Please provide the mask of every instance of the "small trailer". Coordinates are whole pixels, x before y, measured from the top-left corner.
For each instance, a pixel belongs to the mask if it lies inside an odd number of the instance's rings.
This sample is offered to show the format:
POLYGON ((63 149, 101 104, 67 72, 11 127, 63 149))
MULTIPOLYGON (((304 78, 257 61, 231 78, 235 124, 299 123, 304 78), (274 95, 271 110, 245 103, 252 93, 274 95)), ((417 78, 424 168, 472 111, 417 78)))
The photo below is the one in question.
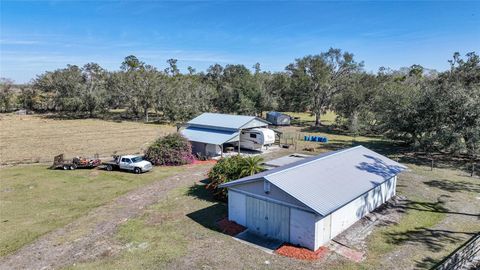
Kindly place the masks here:
POLYGON ((93 159, 82 157, 76 157, 71 160, 68 160, 68 161, 64 159, 64 154, 61 154, 54 157, 54 161, 50 169, 74 170, 78 168, 94 168, 100 165, 102 160, 98 159, 98 155, 96 155, 93 159))
MULTIPOLYGON (((263 148, 267 148, 275 143, 275 133, 273 130, 266 128, 252 128, 254 129, 242 130, 240 137, 240 147, 245 149, 261 151, 263 148)), ((237 145, 238 147, 238 142, 237 145)))

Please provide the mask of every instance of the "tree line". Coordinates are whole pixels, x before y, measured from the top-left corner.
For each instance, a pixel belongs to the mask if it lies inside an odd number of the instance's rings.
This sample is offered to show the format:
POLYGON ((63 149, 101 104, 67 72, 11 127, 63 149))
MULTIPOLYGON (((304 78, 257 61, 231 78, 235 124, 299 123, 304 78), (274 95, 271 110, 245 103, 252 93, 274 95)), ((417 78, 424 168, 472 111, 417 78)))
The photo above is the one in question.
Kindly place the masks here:
POLYGON ((203 112, 210 111, 239 114, 258 115, 270 110, 301 112, 309 112, 315 115, 315 126, 322 126, 321 115, 331 109, 338 115, 336 125, 354 134, 377 134, 399 140, 427 151, 465 152, 474 158, 480 146, 480 57, 475 53, 469 53, 463 56, 456 52, 450 61, 450 68, 442 72, 427 70, 419 65, 393 70, 381 67, 377 73, 365 72, 362 61, 357 61, 351 53, 332 48, 325 52, 296 59, 281 72, 262 71, 259 63, 250 68, 237 64, 223 65, 215 64, 200 73, 190 66, 187 73, 181 73, 175 59, 168 60, 168 67, 162 71, 141 61, 133 55, 126 57, 117 71, 107 71, 94 62, 81 67, 73 65, 38 75, 31 83, 17 88, 9 79, 1 79, 0 110, 4 112, 19 108, 36 111, 73 113, 93 117, 107 113, 113 109, 123 109, 126 116, 147 120, 152 111, 171 122, 186 121, 203 112))

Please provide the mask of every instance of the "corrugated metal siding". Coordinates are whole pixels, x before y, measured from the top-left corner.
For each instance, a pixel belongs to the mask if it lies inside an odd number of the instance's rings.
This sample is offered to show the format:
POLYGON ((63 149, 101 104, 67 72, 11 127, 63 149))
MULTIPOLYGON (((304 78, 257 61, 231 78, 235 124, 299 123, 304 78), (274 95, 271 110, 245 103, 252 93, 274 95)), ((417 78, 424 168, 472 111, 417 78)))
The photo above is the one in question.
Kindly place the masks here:
POLYGON ((316 249, 315 244, 315 227, 316 215, 308 212, 297 209, 291 208, 290 211, 290 243, 303 246, 308 248, 314 250, 316 249))
POLYGON ((264 181, 255 181, 257 182, 246 183, 242 185, 235 186, 234 190, 239 190, 248 193, 253 194, 270 199, 284 202, 290 204, 295 205, 302 208, 308 208, 307 206, 290 195, 285 192, 274 185, 270 185, 270 191, 268 194, 264 192, 264 181))
POLYGON ((340 151, 331 151, 333 152, 323 153, 319 155, 311 157, 306 157, 306 158, 280 167, 274 168, 270 170, 265 171, 233 181, 225 183, 219 186, 220 187, 227 187, 234 186, 245 183, 253 181, 257 181, 260 179, 272 174, 286 170, 303 164, 307 162, 310 162, 335 154, 340 151))
POLYGON ((214 127, 237 130, 247 125, 252 121, 251 127, 259 127, 264 126, 269 124, 265 121, 254 116, 234 115, 227 114, 209 113, 204 113, 188 122, 188 126, 214 127))
POLYGON ((323 159, 310 162, 276 173, 264 176, 269 181, 314 210, 321 215, 325 216, 365 193, 389 179, 405 169, 406 167, 364 147, 354 147, 323 159))
POLYGON ((325 216, 365 193, 406 169, 405 166, 362 146, 358 146, 349 149, 323 154, 315 157, 309 158, 280 167, 224 184, 222 187, 236 186, 243 183, 265 179, 300 201, 319 214, 325 216))
POLYGON ((311 156, 298 154, 294 154, 290 155, 267 161, 264 164, 264 165, 274 167, 278 167, 287 165, 295 162, 300 161, 308 157, 312 157, 311 156))
POLYGON ((356 199, 337 210, 331 214, 332 220, 331 238, 336 236, 352 225, 366 215, 371 212, 391 198, 391 196, 394 192, 393 190, 395 186, 395 177, 392 178, 368 192, 364 195, 356 199))
POLYGON ((228 196, 228 210, 229 220, 235 221, 238 225, 239 224, 243 226, 246 226, 246 196, 243 194, 236 192, 232 191, 229 191, 228 196))
POLYGON ((192 127, 188 127, 188 128, 181 130, 181 134, 186 137, 190 141, 198 142, 217 145, 221 145, 224 143, 234 141, 238 141, 238 132, 234 131, 226 131, 211 129, 192 127))
POLYGON ((261 235, 265 237, 277 239, 289 242, 289 230, 290 210, 288 207, 247 196, 246 197, 246 223, 251 232, 261 235))

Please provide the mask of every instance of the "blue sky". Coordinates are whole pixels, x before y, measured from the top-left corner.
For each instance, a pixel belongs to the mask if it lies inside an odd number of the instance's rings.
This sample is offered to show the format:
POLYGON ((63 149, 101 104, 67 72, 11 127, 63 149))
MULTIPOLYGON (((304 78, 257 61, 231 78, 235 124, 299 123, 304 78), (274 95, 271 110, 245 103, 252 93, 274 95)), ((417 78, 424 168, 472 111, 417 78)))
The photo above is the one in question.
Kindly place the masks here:
POLYGON ((64 67, 68 64, 82 65, 88 62, 96 62, 110 70, 118 69, 124 57, 133 54, 148 63, 163 69, 168 58, 177 58, 183 71, 190 65, 200 71, 215 63, 240 63, 250 67, 260 61, 263 70, 280 71, 295 59, 310 54, 316 54, 334 47, 354 53, 357 60, 363 60, 367 71, 377 71, 380 66, 396 68, 418 64, 439 70, 445 70, 453 52, 458 51, 464 54, 471 51, 480 52, 480 1, 436 2, 432 1, 416 2, 306 2, 300 1, 284 2, 249 1, 229 2, 179 1, 173 2, 133 1, 9 1, 1 0, 0 76, 11 78, 20 83, 26 82, 45 71, 64 67))

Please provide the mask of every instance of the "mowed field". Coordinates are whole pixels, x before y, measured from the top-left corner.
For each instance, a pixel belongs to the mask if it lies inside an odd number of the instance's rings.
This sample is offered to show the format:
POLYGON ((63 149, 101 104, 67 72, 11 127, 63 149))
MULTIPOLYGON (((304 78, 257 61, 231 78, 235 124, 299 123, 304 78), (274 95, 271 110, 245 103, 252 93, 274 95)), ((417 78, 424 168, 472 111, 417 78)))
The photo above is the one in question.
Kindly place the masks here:
POLYGON ((146 124, 131 122, 118 122, 93 119, 71 120, 60 120, 46 116, 28 115, 0 114, 0 165, 24 163, 43 163, 53 161, 53 156, 64 153, 66 158, 72 158, 76 156, 92 156, 97 153, 102 157, 109 157, 115 152, 120 153, 142 153, 152 141, 161 136, 176 131, 175 127, 167 125, 146 124))

